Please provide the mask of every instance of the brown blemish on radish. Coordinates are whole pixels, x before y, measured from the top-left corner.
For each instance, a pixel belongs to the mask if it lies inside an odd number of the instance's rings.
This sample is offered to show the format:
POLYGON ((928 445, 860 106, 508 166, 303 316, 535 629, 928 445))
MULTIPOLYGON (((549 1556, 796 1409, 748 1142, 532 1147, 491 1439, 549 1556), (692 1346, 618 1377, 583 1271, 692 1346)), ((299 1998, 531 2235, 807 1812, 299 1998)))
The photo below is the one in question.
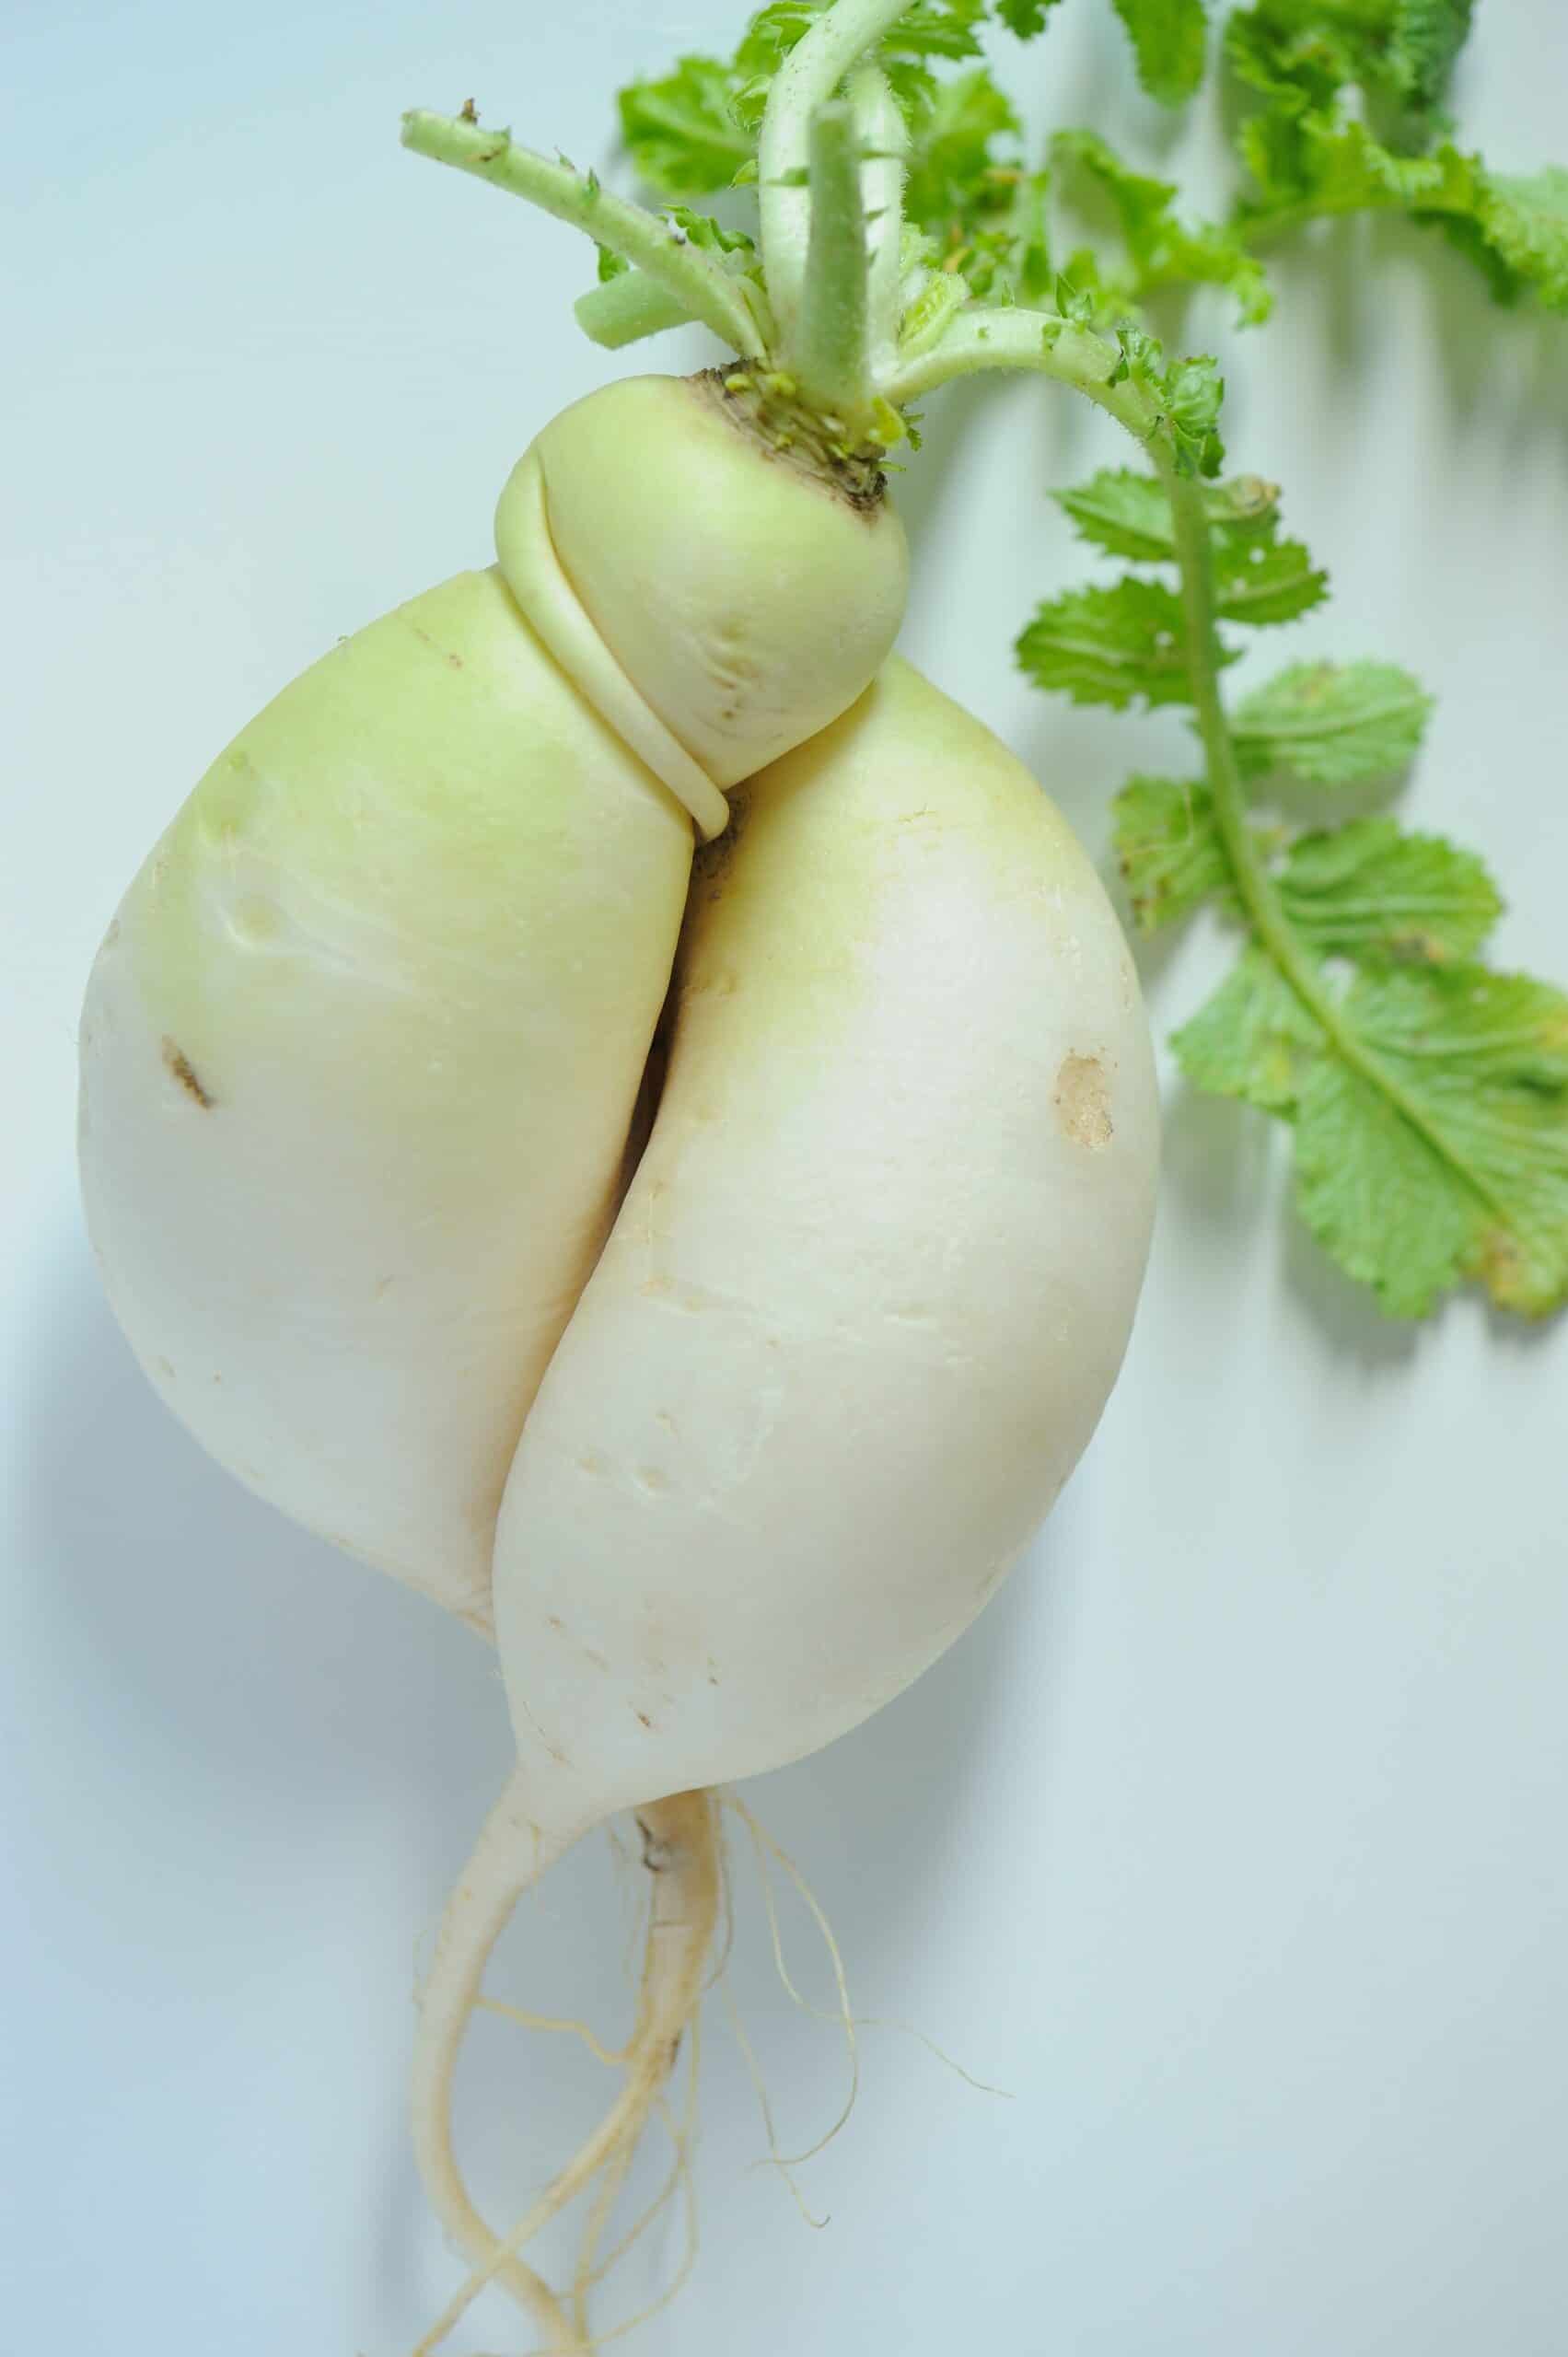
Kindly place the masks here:
POLYGON ((215 1100, 199 1078, 188 1057, 173 1039, 166 1036, 162 1041, 162 1060, 167 1070, 200 1108, 210 1110, 215 1100))
POLYGON ((415 636, 434 652, 441 655, 449 668, 459 670, 464 668, 464 658, 455 651, 442 647, 433 634, 416 621, 410 625, 415 636))
POLYGON ((1069 1052, 1059 1069, 1053 1100, 1063 1132, 1074 1143, 1092 1151, 1102 1149, 1112 1139, 1113 1128, 1109 1109, 1109 1090, 1104 1068, 1098 1056, 1069 1052))

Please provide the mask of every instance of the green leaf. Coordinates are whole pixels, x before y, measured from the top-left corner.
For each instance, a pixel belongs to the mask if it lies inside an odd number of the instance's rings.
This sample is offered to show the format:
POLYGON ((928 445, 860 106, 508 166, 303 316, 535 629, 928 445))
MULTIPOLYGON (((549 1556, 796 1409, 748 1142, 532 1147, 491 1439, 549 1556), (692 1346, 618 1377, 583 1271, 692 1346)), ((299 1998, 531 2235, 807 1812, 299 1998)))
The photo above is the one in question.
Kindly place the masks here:
POLYGON ((1371 1286, 1389 1315, 1419 1318, 1462 1279, 1478 1279, 1501 1306, 1538 1316, 1568 1298, 1568 997, 1529 977, 1500 975, 1469 962, 1363 968, 1331 1007, 1331 1030, 1312 1016, 1263 948, 1254 945, 1173 1044, 1183 1070, 1201 1087, 1243 1098, 1294 1121, 1297 1203, 1309 1226, 1346 1273, 1371 1286))
POLYGON ((735 77, 731 69, 714 59, 690 54, 678 60, 671 73, 657 79, 632 83, 621 91, 618 100, 622 141, 640 179, 652 190, 669 195, 705 193, 727 187, 754 155, 755 138, 740 124, 734 103, 735 77))
POLYGON ((1046 219, 1047 174, 1024 170, 1018 145, 1018 122, 1010 103, 982 66, 938 82, 933 81, 910 111, 904 199, 905 219, 932 240, 932 256, 949 273, 961 273, 963 284, 974 298, 1037 305, 1046 301, 1052 283, 1046 219))
POLYGON ((1115 797, 1113 842, 1138 929, 1146 934, 1187 915, 1212 894, 1231 898, 1231 868, 1214 824, 1212 796, 1206 784, 1137 775, 1115 797))
POLYGON ((1156 477, 1132 470, 1104 470, 1078 488, 1051 494, 1076 526, 1081 538, 1109 553, 1143 562, 1170 561, 1174 555, 1169 502, 1156 477))
MULTIPOLYGON (((886 32, 875 51, 902 100, 915 102, 933 87, 925 68, 932 60, 956 61, 980 55, 978 28, 985 16, 985 0, 916 0, 886 32)), ((825 10, 830 0, 770 0, 750 20, 736 54, 733 71, 738 86, 738 108, 743 121, 753 125, 760 121, 769 84, 788 54, 825 10)))
POLYGON ((1372 1285, 1389 1314, 1418 1318, 1461 1278, 1478 1278, 1500 1306, 1531 1315, 1546 1314, 1568 1296, 1568 998, 1530 978, 1457 964, 1369 972, 1359 975, 1343 1002, 1342 1018, 1365 1056, 1365 1069, 1326 1056, 1314 1065, 1300 1093, 1296 1143, 1297 1197, 1308 1225, 1348 1274, 1372 1285))
POLYGON ((1354 64, 1351 52, 1332 36, 1290 29, 1272 21, 1274 12, 1261 6, 1232 12, 1225 26, 1224 45, 1226 63, 1239 80, 1280 111, 1294 115, 1330 102, 1341 87, 1353 77, 1354 64))
POLYGON ((1223 617, 1256 627, 1290 621, 1319 604, 1328 594, 1327 574, 1314 568, 1307 550, 1301 542, 1275 540, 1271 524, 1262 529, 1241 534, 1217 535, 1214 571, 1217 610, 1223 617))
MULTIPOLYGON (((1319 603, 1327 593, 1327 579, 1300 542, 1279 540, 1277 497, 1272 487, 1244 477, 1206 495, 1217 610, 1222 617, 1256 626, 1289 621, 1319 603)), ((1167 495, 1157 478, 1131 470, 1106 470, 1074 490, 1054 495, 1086 540, 1109 552, 1142 563, 1171 562, 1176 555, 1167 495)))
POLYGON ((1094 330, 1101 321, 1105 308, 1104 291, 1094 255, 1086 250, 1070 255, 1066 269, 1057 273, 1052 298, 1052 309, 1063 321, 1094 330))
MULTIPOLYGON (((981 54, 978 29, 986 16, 986 0, 917 0, 890 27, 879 46, 884 58, 960 60, 981 54)), ((829 0, 819 0, 819 6, 825 6, 829 0)))
POLYGON ((1167 364, 1160 343, 1132 322, 1124 322, 1114 330, 1120 362, 1112 382, 1129 378, 1150 394, 1159 406, 1162 424, 1169 433, 1171 454, 1179 471, 1189 477, 1216 475, 1225 457, 1217 421, 1224 399, 1224 382, 1213 355, 1192 355, 1167 364))
MULTIPOLYGON (((668 75, 631 83, 618 97, 622 139, 639 176, 652 190, 673 197, 701 194, 754 180, 758 132, 771 83, 790 53, 825 9, 829 0, 772 0, 751 17, 732 61, 694 54, 681 57, 668 75)), ((978 27, 985 14, 985 0, 917 0, 889 30, 876 51, 917 139, 928 115, 943 101, 931 64, 979 56, 978 27)))
POLYGON ((1163 104, 1174 107, 1193 95, 1202 81, 1205 56, 1206 25, 1203 0, 1112 0, 1132 41, 1140 80, 1148 94, 1163 104))
POLYGON ((1260 195, 1239 209, 1238 224, 1251 229, 1272 225, 1275 215, 1306 217, 1370 209, 1404 209, 1415 214, 1475 218, 1486 185, 1477 158, 1465 157, 1446 142, 1428 155, 1402 156, 1381 144, 1363 122, 1331 111, 1296 115, 1287 110, 1255 117, 1243 127, 1240 143, 1243 158, 1259 184, 1260 195))
POLYGON ((1520 291, 1532 288, 1544 307, 1557 310, 1568 309, 1568 170, 1551 166, 1528 178, 1488 177, 1478 212, 1478 226, 1486 243, 1520 291))
POLYGON ((1232 972, 1194 1016, 1174 1035, 1171 1044, 1185 1076, 1210 1092, 1238 1097, 1270 1111, 1286 1114, 1295 1108, 1305 1076, 1324 1042, 1321 1029, 1265 951, 1253 946, 1245 950, 1232 972))
POLYGON ((905 219, 935 239, 939 257, 950 255, 1010 212, 1017 169, 1016 142, 1019 127, 1014 109, 984 68, 976 68, 940 83, 912 134, 904 192, 905 219), (1005 154, 995 152, 999 138, 1008 143, 1005 154))
POLYGON ((1469 35, 1474 0, 1396 0, 1388 54, 1389 77, 1408 102, 1416 111, 1426 114, 1441 104, 1454 64, 1469 35))
POLYGON ((1300 1213, 1319 1242, 1347 1274, 1372 1288, 1386 1314, 1418 1318, 1463 1274, 1476 1212, 1469 1192, 1377 1086, 1341 1062, 1321 1058, 1307 1075, 1297 1111, 1295 1144, 1295 1200, 1300 1213))
POLYGON ((1262 269, 1233 229, 1209 223, 1185 224, 1174 213, 1177 186, 1133 170, 1094 132, 1078 130, 1057 133, 1051 143, 1052 166, 1058 172, 1086 181, 1111 209, 1126 250, 1128 268, 1123 280, 1114 281, 1124 304, 1142 302, 1155 286, 1168 284, 1214 284, 1228 289, 1237 303, 1238 324, 1257 324, 1267 317, 1272 302, 1262 269))
POLYGON ((1166 237, 1171 204, 1178 192, 1176 185, 1142 173, 1126 164, 1097 132, 1082 129, 1059 131, 1051 140, 1051 162, 1062 172, 1085 176, 1109 202, 1133 262, 1143 269, 1166 237))
POLYGON ((1021 41, 1036 37, 1043 30, 1046 17, 1057 0, 996 0, 995 15, 1021 41))
MULTIPOLYGON (((1077 526, 1080 537, 1109 553, 1145 563, 1174 562, 1176 554, 1168 498, 1157 477, 1134 470, 1104 470, 1074 490, 1051 494, 1077 526)), ((1218 578, 1228 578, 1225 567, 1239 577, 1254 545, 1272 546, 1278 521, 1278 488, 1252 476, 1239 476, 1206 489, 1205 500, 1218 578)))
POLYGON ((1440 230, 1481 267, 1499 300, 1511 303, 1532 292, 1547 309, 1568 310, 1568 172, 1551 166, 1531 176, 1497 175, 1443 138, 1440 103, 1450 67, 1469 27, 1469 0, 1264 0, 1232 17, 1226 29, 1226 55, 1234 70, 1266 103, 1243 127, 1237 144, 1257 187, 1231 226, 1244 237, 1322 215, 1368 209, 1399 209, 1440 230), (1356 88, 1374 102, 1372 114, 1348 111, 1345 94, 1356 88))
MULTIPOLYGON (((1216 426, 1225 391, 1216 361, 1209 354, 1182 358, 1158 374, 1149 366, 1134 364, 1132 373, 1135 378, 1141 375, 1161 400, 1175 437, 1175 456, 1182 471, 1212 476, 1217 473, 1225 455, 1216 426)), ((1120 340, 1125 351, 1131 331, 1122 331, 1120 340)))
POLYGON ((728 229, 713 218, 679 203, 666 207, 667 217, 690 243, 704 250, 725 258, 739 257, 730 267, 744 275, 755 255, 754 241, 744 232, 728 229))
POLYGON ((1502 911, 1502 901, 1481 859, 1439 837, 1403 832, 1391 819, 1376 815, 1296 839, 1276 884, 1283 907, 1294 926, 1319 955, 1338 954, 1358 959, 1376 957, 1433 964, 1473 956, 1481 946, 1502 911))
POLYGON ((1260 0, 1260 5, 1232 16, 1225 30, 1226 57, 1238 75, 1277 106, 1299 112, 1329 106, 1347 88, 1357 87, 1399 127, 1402 146, 1418 147, 1442 127, 1441 105, 1454 62, 1469 32, 1472 0, 1260 0))
POLYGON ((1128 577, 1114 586, 1073 590, 1041 606, 1015 644, 1020 668, 1041 688, 1066 692, 1076 702, 1099 702, 1122 710, 1140 697, 1149 707, 1191 702, 1185 623, 1179 598, 1162 585, 1128 577))
POLYGON ((1232 731, 1237 752, 1249 774, 1279 770, 1307 784, 1333 787, 1384 776, 1405 768, 1418 750, 1433 702, 1411 675, 1395 666, 1373 662, 1339 666, 1324 662, 1290 667, 1241 700, 1233 712, 1232 731))
POLYGON ((1049 176, 1043 171, 1024 175, 1016 184, 1008 226, 1010 254, 1007 274, 1014 301, 1037 308, 1048 302, 1053 277, 1046 214, 1049 176))

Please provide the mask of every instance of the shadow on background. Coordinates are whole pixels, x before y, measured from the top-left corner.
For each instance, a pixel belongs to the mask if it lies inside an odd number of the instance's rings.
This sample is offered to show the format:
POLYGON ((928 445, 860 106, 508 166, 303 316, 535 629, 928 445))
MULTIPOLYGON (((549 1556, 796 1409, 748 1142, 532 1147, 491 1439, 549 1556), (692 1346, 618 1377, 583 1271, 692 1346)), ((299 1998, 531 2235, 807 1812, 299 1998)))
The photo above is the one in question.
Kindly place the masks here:
POLYGON ((32 1353, 37 1376, 30 1399, 32 1555, 41 1574, 75 1602, 67 1628, 83 1653, 102 1655, 163 1737, 207 1778, 272 1789, 282 1806, 327 1804, 333 1785, 378 1787, 415 1822, 427 1811, 431 1791, 482 1783, 496 1762, 505 1719, 493 1665, 479 1641, 410 1594, 387 1602, 380 1575, 294 1527, 206 1457, 152 1390, 116 1327, 84 1246, 61 1269, 52 1316, 32 1353))
MULTIPOLYGON (((208 1460, 160 1403, 114 1326, 85 1246, 74 1239, 48 1291, 24 1414, 31 1472, 26 1558, 45 1590, 49 1688, 87 1695, 110 1682, 122 1714, 99 1760, 132 1751, 114 1783, 128 1841, 141 1846, 136 1807, 163 1812, 169 1790, 191 1790, 193 1811, 236 1819, 235 1884, 249 1887, 248 1840, 286 1862, 273 1886, 287 1905, 286 1861, 298 1840, 319 1847, 338 1828, 383 1824, 424 1912, 389 1930, 388 1972, 412 1968, 510 1761, 500 1678, 484 1645, 422 1599, 293 1527, 208 1460)), ((1057 1608, 1038 1550, 964 1641, 891 1706, 822 1753, 747 1787, 747 1798, 808 1878, 841 1943, 856 2009, 878 2014, 981 1804, 970 1788, 991 1724, 1027 1680, 1030 1712, 1048 1707, 1057 1608)), ((500 2212, 575 2146, 598 2115, 605 2083, 574 2040, 534 2037, 487 2017, 475 2022, 459 2089, 459 2132, 479 2188, 500 2212)), ((623 1926, 641 1869, 621 1867, 621 1903, 606 1882, 604 1842, 590 1838, 525 1901, 497 1956, 490 1986, 521 2005, 580 2014, 602 2028, 630 2022, 623 1926)), ((831 2026, 785 2022, 754 1874, 738 1827, 732 1840, 740 1923, 732 1985, 771 2079, 779 2072, 776 2032, 791 2049, 788 2111, 831 2118, 844 2063, 831 2026)), ((423 2296, 417 2259, 430 2235, 412 2163, 404 2144, 389 2151, 377 2210, 377 2304, 404 2312, 423 2296)), ((753 2090, 733 2055, 704 2073, 703 2121, 727 2147, 761 2151, 753 2090)), ((784 1890, 789 1945, 808 1990, 825 1996, 824 1966, 807 1917, 784 1890)), ((645 2297, 656 2293, 679 2238, 649 2237, 645 2297)), ((916 2066, 901 2043, 865 2056, 865 2081, 916 2066)), ((713 2000, 709 2053, 728 2041, 713 2000)), ((331 1929, 301 1922, 301 1946, 331 1929)))

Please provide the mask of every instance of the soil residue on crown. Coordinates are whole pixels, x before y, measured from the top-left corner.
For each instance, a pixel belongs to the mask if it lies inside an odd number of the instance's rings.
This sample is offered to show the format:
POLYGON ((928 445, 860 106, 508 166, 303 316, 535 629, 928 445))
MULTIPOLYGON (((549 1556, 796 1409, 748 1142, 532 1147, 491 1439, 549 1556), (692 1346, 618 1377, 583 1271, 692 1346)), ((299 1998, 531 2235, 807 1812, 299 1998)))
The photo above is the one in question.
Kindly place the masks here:
POLYGON ((842 427, 818 414, 796 395, 786 377, 736 362, 729 369, 707 368, 688 380, 707 391, 767 460, 785 465, 870 522, 877 517, 884 504, 888 481, 880 464, 884 452, 880 444, 854 448, 842 439, 842 427))

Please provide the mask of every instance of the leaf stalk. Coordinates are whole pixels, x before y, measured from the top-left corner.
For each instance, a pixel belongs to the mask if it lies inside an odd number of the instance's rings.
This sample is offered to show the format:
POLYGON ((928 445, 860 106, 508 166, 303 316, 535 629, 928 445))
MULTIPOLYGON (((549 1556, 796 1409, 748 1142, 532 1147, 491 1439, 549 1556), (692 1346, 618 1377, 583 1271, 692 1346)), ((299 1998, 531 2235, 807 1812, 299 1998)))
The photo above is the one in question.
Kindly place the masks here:
POLYGON ((1434 1155, 1493 1213, 1506 1223, 1506 1207, 1450 1149, 1390 1070, 1347 1026, 1318 965, 1305 949, 1285 914, 1277 889, 1258 852, 1248 819, 1241 774, 1219 686, 1219 660, 1209 526, 1202 483, 1182 478, 1162 452, 1158 463, 1170 502, 1189 652, 1190 678, 1216 826, 1248 922, 1296 998, 1341 1060, 1392 1106, 1434 1155))

